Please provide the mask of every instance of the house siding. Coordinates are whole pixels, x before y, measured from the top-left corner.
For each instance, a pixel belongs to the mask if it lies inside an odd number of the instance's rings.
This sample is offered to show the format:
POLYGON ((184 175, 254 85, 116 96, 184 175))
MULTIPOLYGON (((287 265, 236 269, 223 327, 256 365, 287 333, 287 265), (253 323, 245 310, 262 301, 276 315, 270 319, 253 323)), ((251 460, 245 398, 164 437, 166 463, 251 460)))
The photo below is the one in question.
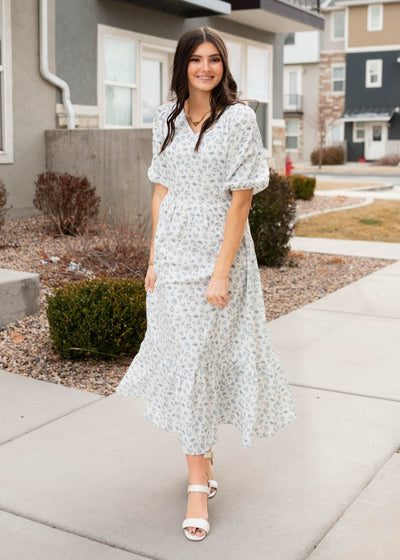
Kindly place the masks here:
POLYGON ((381 31, 368 31, 367 27, 368 21, 368 5, 360 6, 353 6, 349 9, 348 16, 348 48, 368 47, 390 45, 398 45, 400 42, 399 23, 400 15, 400 2, 383 3, 383 23, 381 31))
POLYGON ((346 58, 346 109, 358 107, 379 107, 384 106, 395 107, 399 105, 400 97, 400 66, 396 59, 400 56, 400 50, 396 51, 390 51, 358 53, 347 53, 346 58), (366 60, 371 59, 382 59, 382 87, 378 88, 365 88, 365 82, 366 60))

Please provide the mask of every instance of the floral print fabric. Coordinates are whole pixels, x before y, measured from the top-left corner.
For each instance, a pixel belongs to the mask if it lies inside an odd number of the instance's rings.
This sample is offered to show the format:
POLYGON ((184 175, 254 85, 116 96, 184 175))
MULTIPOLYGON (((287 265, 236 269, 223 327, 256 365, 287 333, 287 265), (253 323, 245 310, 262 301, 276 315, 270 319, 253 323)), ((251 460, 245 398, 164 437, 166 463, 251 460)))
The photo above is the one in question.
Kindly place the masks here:
POLYGON ((253 240, 247 220, 243 237, 229 274, 229 293, 232 297, 225 308, 214 307, 206 299, 206 291, 223 239, 226 216, 232 199, 232 190, 253 189, 255 194, 268 187, 269 171, 254 111, 245 104, 228 106, 218 121, 203 136, 198 152, 193 151, 199 135, 191 129, 183 111, 176 119, 176 134, 172 142, 160 156, 160 149, 167 132, 166 120, 173 108, 172 102, 157 108, 153 129, 153 160, 148 172, 150 180, 169 188, 161 203, 154 243, 154 268, 157 278, 153 292, 148 292, 146 298, 147 330, 139 351, 116 389, 121 396, 137 396, 146 398, 145 418, 167 431, 175 432, 185 453, 193 455, 202 454, 218 441, 218 424, 228 423, 238 427, 243 447, 252 447, 254 438, 271 436, 286 425, 297 420, 288 382, 271 345, 266 321, 263 296, 253 240))

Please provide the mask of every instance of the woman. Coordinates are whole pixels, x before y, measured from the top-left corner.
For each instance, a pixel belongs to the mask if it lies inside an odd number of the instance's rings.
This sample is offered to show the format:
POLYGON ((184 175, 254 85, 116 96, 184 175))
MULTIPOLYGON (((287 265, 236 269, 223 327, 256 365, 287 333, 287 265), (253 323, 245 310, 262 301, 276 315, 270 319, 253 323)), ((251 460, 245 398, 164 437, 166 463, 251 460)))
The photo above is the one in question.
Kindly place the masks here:
POLYGON ((142 396, 147 402, 145 418, 166 430, 176 432, 186 456, 189 472, 188 505, 183 526, 184 534, 191 540, 202 540, 209 532, 207 498, 215 495, 219 484, 214 480, 212 447, 218 439, 218 424, 229 423, 239 428, 243 447, 252 447, 253 437, 267 437, 297 418, 287 381, 271 347, 268 336, 260 278, 248 218, 252 196, 268 186, 269 172, 254 111, 238 99, 237 87, 229 69, 226 47, 219 35, 211 28, 196 28, 185 33, 179 41, 174 59, 171 89, 176 101, 158 107, 153 126, 153 160, 148 174, 155 187, 152 203, 153 229, 149 265, 145 281, 147 314, 147 331, 138 353, 116 390, 123 396, 142 396))

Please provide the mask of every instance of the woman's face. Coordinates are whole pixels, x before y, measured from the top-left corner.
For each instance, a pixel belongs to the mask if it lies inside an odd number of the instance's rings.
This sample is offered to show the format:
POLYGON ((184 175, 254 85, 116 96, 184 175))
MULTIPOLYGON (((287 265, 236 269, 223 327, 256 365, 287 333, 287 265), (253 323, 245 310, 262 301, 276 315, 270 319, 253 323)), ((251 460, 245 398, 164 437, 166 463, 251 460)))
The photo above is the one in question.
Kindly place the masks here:
POLYGON ((222 58, 218 50, 214 44, 210 42, 204 42, 197 46, 190 57, 187 72, 189 87, 189 91, 192 89, 206 92, 210 92, 218 85, 222 78, 224 69, 222 58))

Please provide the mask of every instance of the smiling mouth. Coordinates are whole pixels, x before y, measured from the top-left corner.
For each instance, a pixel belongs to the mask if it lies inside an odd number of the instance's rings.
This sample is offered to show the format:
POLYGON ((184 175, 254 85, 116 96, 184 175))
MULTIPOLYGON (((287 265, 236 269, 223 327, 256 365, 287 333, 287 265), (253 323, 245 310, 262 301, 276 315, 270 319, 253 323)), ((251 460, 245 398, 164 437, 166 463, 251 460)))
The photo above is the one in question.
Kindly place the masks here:
POLYGON ((214 78, 214 76, 195 76, 199 79, 204 80, 210 80, 214 78))

